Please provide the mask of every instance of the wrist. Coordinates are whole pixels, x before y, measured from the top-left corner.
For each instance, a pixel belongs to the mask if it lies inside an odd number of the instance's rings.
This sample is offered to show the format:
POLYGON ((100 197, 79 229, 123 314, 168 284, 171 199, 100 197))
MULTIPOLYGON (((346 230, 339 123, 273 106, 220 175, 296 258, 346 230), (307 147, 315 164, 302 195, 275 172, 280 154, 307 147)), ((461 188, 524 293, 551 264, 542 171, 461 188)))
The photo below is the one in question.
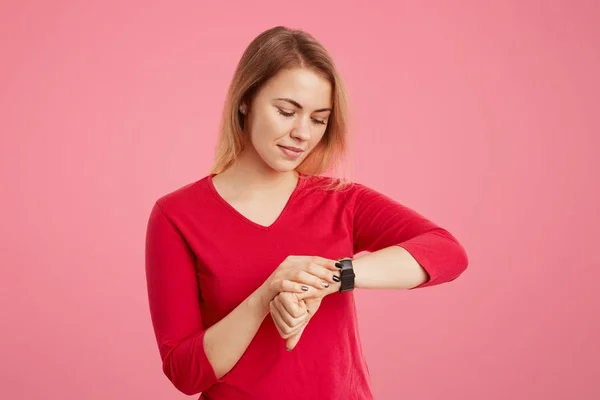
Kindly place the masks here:
POLYGON ((248 297, 248 304, 250 308, 260 314, 265 316, 269 314, 270 310, 270 303, 272 299, 269 292, 265 286, 261 285, 259 288, 248 297))
POLYGON ((353 259, 353 267, 355 275, 354 284, 356 289, 357 288, 362 288, 363 286, 363 281, 362 277, 363 267, 365 261, 364 257, 367 255, 363 255, 363 256, 353 259))
POLYGON ((341 280, 340 285, 339 291, 342 292, 350 291, 355 289, 355 282, 354 261, 352 257, 347 257, 341 259, 336 262, 336 267, 338 267, 340 272, 339 276, 341 280))

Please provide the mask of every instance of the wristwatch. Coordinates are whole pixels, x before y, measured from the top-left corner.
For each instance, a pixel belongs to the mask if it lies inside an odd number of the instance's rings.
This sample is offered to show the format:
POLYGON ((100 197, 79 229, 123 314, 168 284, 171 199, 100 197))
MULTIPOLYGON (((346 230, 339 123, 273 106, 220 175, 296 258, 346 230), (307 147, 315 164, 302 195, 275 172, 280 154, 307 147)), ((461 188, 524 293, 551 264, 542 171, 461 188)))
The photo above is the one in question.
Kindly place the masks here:
POLYGON ((353 267, 353 260, 350 258, 342 258, 335 264, 340 270, 341 285, 339 291, 342 292, 349 291, 354 289, 355 275, 353 267))

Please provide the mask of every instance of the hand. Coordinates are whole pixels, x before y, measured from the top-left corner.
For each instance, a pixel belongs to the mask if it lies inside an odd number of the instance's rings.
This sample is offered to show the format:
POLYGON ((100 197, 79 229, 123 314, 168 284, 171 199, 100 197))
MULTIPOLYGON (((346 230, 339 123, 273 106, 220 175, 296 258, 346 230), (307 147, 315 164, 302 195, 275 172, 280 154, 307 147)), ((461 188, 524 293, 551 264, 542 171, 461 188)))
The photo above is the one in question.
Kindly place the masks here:
POLYGON ((304 294, 283 292, 276 296, 270 304, 270 313, 281 337, 286 340, 286 349, 290 351, 295 348, 304 330, 311 318, 315 315, 321 304, 322 299, 329 294, 339 291, 339 284, 333 284, 327 289, 321 290, 315 297, 308 297, 304 294))
POLYGON ((262 285, 262 291, 267 303, 270 303, 279 293, 283 292, 296 293, 299 300, 309 297, 318 297, 323 295, 322 291, 337 283, 335 279, 339 279, 339 270, 335 265, 336 261, 320 257, 302 256, 289 256, 284 260, 262 285))
POLYGON ((286 340, 286 347, 289 351, 294 348, 296 343, 290 343, 289 339, 295 337, 299 338, 310 318, 310 313, 305 301, 298 298, 298 294, 287 292, 281 292, 270 302, 270 313, 273 320, 281 337, 286 340))
POLYGON ((321 304, 322 297, 307 298, 303 300, 298 298, 299 295, 292 293, 281 293, 270 303, 270 312, 281 337, 286 340, 286 349, 289 351, 293 350, 299 341, 302 334, 310 319, 314 316, 321 304))

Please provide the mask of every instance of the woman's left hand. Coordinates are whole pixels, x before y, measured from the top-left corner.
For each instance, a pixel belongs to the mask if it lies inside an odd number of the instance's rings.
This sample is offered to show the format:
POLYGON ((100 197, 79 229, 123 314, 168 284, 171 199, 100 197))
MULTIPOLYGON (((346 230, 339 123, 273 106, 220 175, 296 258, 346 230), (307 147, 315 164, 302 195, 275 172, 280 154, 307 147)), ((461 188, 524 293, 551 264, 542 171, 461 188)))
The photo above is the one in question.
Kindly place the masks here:
POLYGON ((301 336, 303 331, 313 315, 317 312, 324 296, 338 291, 338 285, 331 285, 334 286, 322 291, 323 296, 313 297, 307 297, 303 294, 284 292, 279 293, 270 303, 270 313, 281 337, 286 340, 286 348, 289 352, 296 346, 301 336))
POLYGON ((270 313, 272 318, 281 337, 286 340, 286 349, 291 350, 295 345, 295 343, 290 343, 290 339, 297 337, 299 338, 310 318, 311 314, 304 299, 299 299, 295 293, 287 292, 281 292, 270 302, 270 313))

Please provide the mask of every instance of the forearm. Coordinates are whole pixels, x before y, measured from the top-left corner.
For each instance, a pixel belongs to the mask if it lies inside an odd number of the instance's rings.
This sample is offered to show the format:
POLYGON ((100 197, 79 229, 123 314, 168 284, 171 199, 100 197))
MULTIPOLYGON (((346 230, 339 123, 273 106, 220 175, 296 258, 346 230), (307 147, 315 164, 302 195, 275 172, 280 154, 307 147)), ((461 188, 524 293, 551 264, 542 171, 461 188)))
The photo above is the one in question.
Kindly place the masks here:
POLYGON ((428 274, 408 251, 399 246, 392 246, 367 254, 354 260, 355 284, 355 288, 376 289, 409 289, 420 285, 428 280, 428 274))
POLYGON ((204 338, 204 343, 206 355, 214 369, 216 376, 220 378, 229 372, 239 360, 246 350, 257 332, 264 319, 269 313, 268 301, 264 298, 263 289, 261 288, 253 293, 225 317, 206 331, 204 338))

